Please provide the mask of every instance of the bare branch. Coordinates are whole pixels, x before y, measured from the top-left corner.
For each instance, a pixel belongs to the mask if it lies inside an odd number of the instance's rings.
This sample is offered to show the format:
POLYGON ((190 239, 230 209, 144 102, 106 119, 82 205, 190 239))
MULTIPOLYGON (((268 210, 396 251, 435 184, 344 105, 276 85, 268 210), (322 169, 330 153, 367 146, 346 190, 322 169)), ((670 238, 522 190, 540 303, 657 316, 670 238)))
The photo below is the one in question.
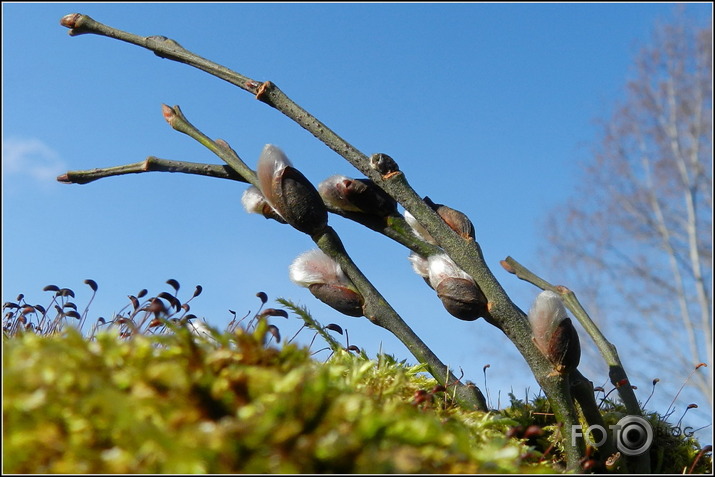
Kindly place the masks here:
POLYGON ((240 182, 248 182, 227 165, 220 165, 206 164, 182 161, 175 161, 149 156, 143 161, 131 164, 104 168, 98 168, 82 171, 70 171, 56 178, 59 182, 71 184, 86 184, 103 178, 128 174, 135 174, 149 172, 165 172, 180 173, 234 180, 240 182))

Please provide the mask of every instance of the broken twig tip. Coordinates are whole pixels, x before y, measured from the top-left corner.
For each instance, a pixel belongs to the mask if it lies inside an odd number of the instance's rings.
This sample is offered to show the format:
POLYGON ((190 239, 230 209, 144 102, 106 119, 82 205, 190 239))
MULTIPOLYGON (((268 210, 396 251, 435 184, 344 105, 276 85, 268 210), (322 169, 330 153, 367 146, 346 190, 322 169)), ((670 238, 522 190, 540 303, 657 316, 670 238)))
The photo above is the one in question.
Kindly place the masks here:
POLYGON ((514 274, 516 274, 516 272, 514 268, 505 260, 501 260, 500 263, 503 269, 509 273, 514 274))
POLYGON ((263 96, 272 85, 271 81, 266 81, 260 85, 256 94, 256 99, 261 100, 263 96))

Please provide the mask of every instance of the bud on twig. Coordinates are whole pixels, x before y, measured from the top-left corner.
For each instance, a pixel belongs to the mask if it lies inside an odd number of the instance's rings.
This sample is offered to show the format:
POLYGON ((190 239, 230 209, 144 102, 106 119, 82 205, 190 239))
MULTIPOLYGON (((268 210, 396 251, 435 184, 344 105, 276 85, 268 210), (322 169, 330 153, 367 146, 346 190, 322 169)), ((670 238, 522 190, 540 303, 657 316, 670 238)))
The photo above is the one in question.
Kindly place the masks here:
POLYGON ((370 156, 369 160, 370 164, 370 167, 382 175, 383 179, 388 179, 399 173, 399 167, 394 159, 388 155, 383 153, 378 153, 370 156))
POLYGON ((262 215, 267 219, 271 218, 276 220, 281 223, 287 223, 280 215, 268 202, 258 188, 254 186, 249 186, 244 192, 242 196, 242 203, 245 209, 249 213, 254 213, 262 215))
MULTIPOLYGON (((450 228, 464 238, 474 239, 475 235, 473 224, 465 214, 442 204, 435 204, 429 197, 425 197, 424 201, 429 206, 439 215, 450 228)), ((437 246, 436 241, 411 213, 405 210, 404 217, 407 222, 413 230, 415 234, 427 242, 437 246)))
POLYGON ((258 161, 257 174, 262 194, 268 202, 288 224, 305 233, 313 235, 324 230, 327 225, 327 211, 320 196, 315 188, 300 171, 292 167, 291 163, 285 155, 278 147, 269 144, 265 146, 258 161))
POLYGON ((340 175, 335 175, 328 178, 319 184, 318 190, 325 203, 348 212, 357 212, 384 217, 396 213, 397 207, 396 201, 368 179, 353 179, 340 175))
POLYGON ((409 211, 405 210, 404 215, 405 220, 411 228, 415 235, 427 242, 434 245, 438 245, 436 241, 431 235, 417 220, 409 211))
POLYGON ((430 284, 429 279, 429 273, 428 260, 424 257, 416 253, 412 252, 408 258, 411 261, 413 269, 416 273, 424 278, 428 285, 430 284))
POLYGON ((336 262, 320 250, 312 250, 301 255, 290 265, 289 274, 291 280, 295 283, 308 289, 318 299, 340 312, 350 316, 362 316, 364 300, 350 280, 336 262))
POLYGON ((175 109, 165 104, 162 104, 162 114, 164 118, 169 125, 173 127, 177 114, 175 109))
POLYGON ((417 254, 412 253, 409 258, 416 273, 422 276, 437 293, 445 308, 449 313, 457 318, 467 321, 473 321, 480 317, 488 315, 487 299, 471 277, 457 266, 448 255, 444 254, 433 255, 426 259, 417 254))
POLYGON ((464 238, 470 239, 474 239, 475 235, 473 225, 469 218, 463 213, 457 210, 444 205, 434 203, 429 197, 425 197, 424 201, 444 220, 447 225, 464 238))
POLYGON ((561 373, 567 373, 576 369, 580 360, 580 344, 578 335, 570 319, 566 315, 566 310, 559 295, 551 291, 543 291, 537 297, 528 314, 528 318, 532 330, 534 343, 553 365, 556 372, 561 373))

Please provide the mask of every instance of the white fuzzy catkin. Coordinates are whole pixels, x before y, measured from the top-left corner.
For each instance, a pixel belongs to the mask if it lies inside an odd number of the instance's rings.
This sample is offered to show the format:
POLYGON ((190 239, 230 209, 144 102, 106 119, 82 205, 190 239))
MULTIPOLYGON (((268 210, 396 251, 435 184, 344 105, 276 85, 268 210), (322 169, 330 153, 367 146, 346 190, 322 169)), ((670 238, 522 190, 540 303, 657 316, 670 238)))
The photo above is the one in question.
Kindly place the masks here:
POLYGON ((289 276, 292 281, 300 286, 307 287, 313 284, 324 283, 343 285, 349 284, 349 281, 340 267, 336 262, 320 250, 315 249, 304 253, 297 257, 292 263, 289 268, 289 276))
POLYGON ((539 343, 547 343, 556 327, 567 317, 566 309, 559 295, 552 291, 542 291, 536 298, 528 313, 528 317, 533 335, 539 343))
POLYGON ((262 214, 264 206, 267 202, 265 198, 256 186, 251 186, 245 190, 242 196, 242 204, 245 210, 250 213, 262 214))
POLYGON ((273 178, 282 170, 288 166, 292 166, 291 162, 280 148, 270 144, 264 146, 259 158, 256 172, 259 182, 261 191, 266 199, 269 203, 273 203, 273 178))
POLYGON ((429 257, 428 260, 428 268, 430 285, 436 289, 438 284, 442 282, 446 278, 458 278, 473 281, 471 277, 467 273, 460 269, 448 255, 444 254, 437 254, 429 257))
POLYGON ((422 256, 412 251, 408 258, 412 265, 413 270, 419 275, 427 279, 429 278, 428 260, 422 256))
POLYGON ((333 175, 322 181, 317 188, 319 194, 326 204, 347 211, 359 212, 362 210, 355 206, 342 194, 339 185, 354 180, 342 175, 333 175))
POLYGON ((283 151, 277 146, 270 144, 266 144, 263 149, 259 157, 259 164, 262 164, 276 172, 281 170, 287 166, 292 166, 291 162, 283 151))
POLYGON ((418 223, 417 219, 409 212, 405 210, 404 213, 404 217, 406 221, 416 235, 425 241, 431 244, 435 245, 438 243, 434 239, 424 227, 418 223))
MULTIPOLYGON (((335 185, 344 181, 348 181, 353 180, 346 176, 337 174, 329 177, 320 182, 317 188, 321 196, 325 195, 329 197, 334 197, 334 194, 330 193, 335 189, 335 185)), ((344 200, 343 196, 339 198, 344 200)))

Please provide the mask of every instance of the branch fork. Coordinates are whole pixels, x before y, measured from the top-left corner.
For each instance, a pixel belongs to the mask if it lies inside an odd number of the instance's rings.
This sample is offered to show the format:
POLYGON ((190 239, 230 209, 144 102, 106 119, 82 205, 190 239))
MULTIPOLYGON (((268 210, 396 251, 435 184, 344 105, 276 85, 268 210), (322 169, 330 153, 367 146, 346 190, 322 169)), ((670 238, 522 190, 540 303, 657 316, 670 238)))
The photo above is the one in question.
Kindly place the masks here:
MULTIPOLYGON (((575 397, 589 423, 602 422, 593 398, 592 385, 576 369, 554 373, 554 367, 535 344, 527 315, 512 302, 485 262, 479 245, 472 235, 456 231, 424 200, 412 188, 395 160, 386 154, 380 153, 366 156, 285 95, 274 83, 257 81, 194 54, 172 40, 161 36, 143 37, 118 30, 95 21, 86 15, 71 14, 62 18, 61 24, 69 29, 70 36, 92 33, 127 42, 149 50, 159 56, 195 67, 247 91, 293 120, 351 164, 398 203, 402 205, 435 240, 435 245, 416 238, 402 217, 392 215, 376 220, 355 212, 340 211, 325 204, 326 209, 363 224, 405 245, 414 252, 427 256, 445 252, 476 284, 486 297, 487 321, 502 330, 524 357, 550 401, 563 433, 565 452, 569 469, 578 471, 584 454, 583 441, 576 446, 570 445, 574 425, 580 423, 574 404, 575 397)), ((335 231, 327 224, 316 229, 305 230, 323 252, 337 262, 364 299, 363 313, 371 322, 389 330, 399 338, 420 362, 426 363, 432 375, 444 386, 456 383, 456 399, 466 408, 487 410, 485 398, 476 386, 462 384, 419 338, 373 286, 352 261, 335 231)), ((257 176, 225 141, 209 139, 188 121, 178 106, 171 107, 164 105, 162 109, 165 118, 174 129, 190 136, 224 161, 229 166, 178 162, 149 157, 144 162, 111 168, 69 172, 57 178, 60 182, 84 184, 103 177, 156 170, 187 173, 247 182, 261 190, 261 185, 257 176)), ((620 382, 625 376, 615 351, 588 318, 571 292, 564 288, 554 287, 533 275, 510 257, 501 263, 507 270, 545 290, 556 291, 598 344, 612 368, 612 381, 620 382)), ((630 386, 620 386, 619 392, 632 413, 641 413, 630 386)), ((639 472, 648 472, 648 457, 646 453, 637 459, 639 472)))

